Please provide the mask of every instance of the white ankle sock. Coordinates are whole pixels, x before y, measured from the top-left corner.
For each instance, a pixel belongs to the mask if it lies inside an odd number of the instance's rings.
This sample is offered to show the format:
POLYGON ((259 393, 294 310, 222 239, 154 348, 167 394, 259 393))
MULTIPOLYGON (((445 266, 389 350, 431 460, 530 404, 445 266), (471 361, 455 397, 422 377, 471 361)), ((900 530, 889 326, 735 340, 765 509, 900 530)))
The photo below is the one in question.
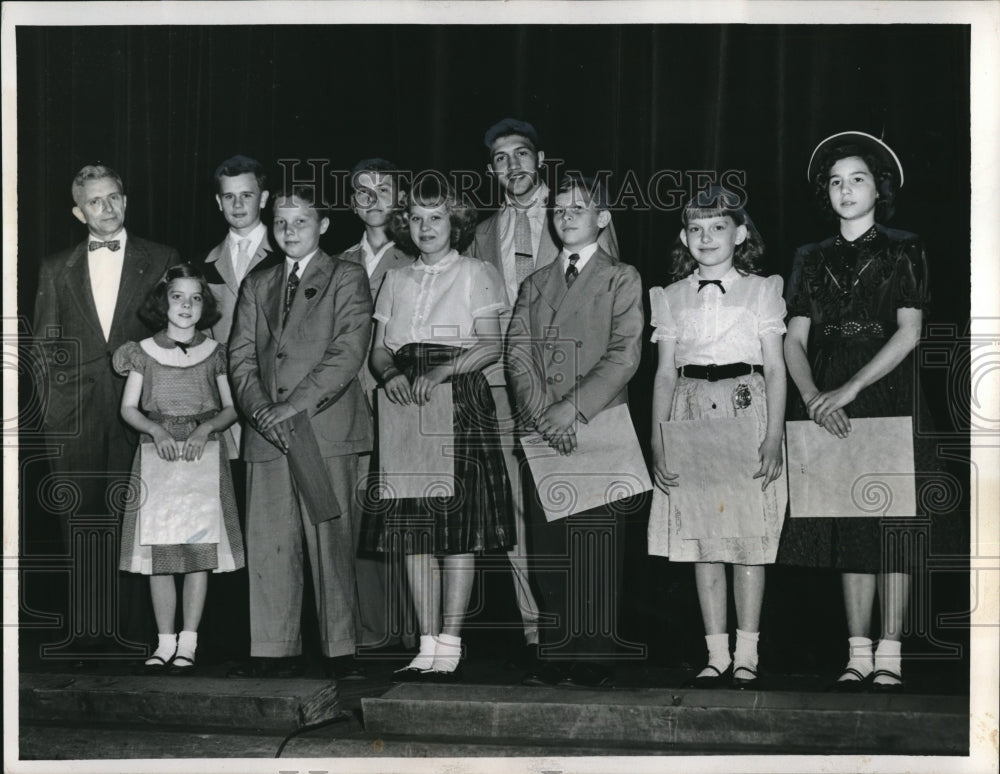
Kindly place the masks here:
POLYGON ((734 664, 734 676, 745 679, 751 676, 746 674, 736 675, 735 671, 742 668, 756 674, 758 663, 758 648, 759 632, 746 632, 737 628, 735 652, 733 660, 734 664))
POLYGON ((729 650, 729 637, 728 633, 705 635, 708 651, 708 666, 699 673, 697 677, 713 677, 718 676, 714 670, 707 667, 713 667, 721 674, 727 670, 731 662, 729 650))
MULTIPOLYGON (((873 670, 872 640, 867 637, 849 637, 849 660, 844 670, 853 669, 860 673, 863 677, 867 677, 873 670)), ((838 681, 857 681, 858 676, 845 672, 838 681)))
POLYGON ((177 636, 175 633, 165 634, 158 634, 158 646, 150 658, 145 661, 145 664, 151 666, 161 664, 157 659, 162 659, 162 663, 168 663, 174 656, 177 649, 177 636))
POLYGON ((438 672, 454 672, 458 665, 461 657, 461 637, 444 634, 440 634, 437 638, 437 645, 433 665, 433 671, 438 672))
POLYGON ((195 660, 195 655, 197 647, 197 631, 182 630, 179 634, 177 640, 177 652, 176 657, 181 658, 185 658, 193 663, 195 660))
POLYGON ((417 655, 410 663, 407 667, 396 671, 415 670, 430 670, 433 666, 437 643, 435 636, 431 635, 421 635, 419 651, 417 655))
POLYGON ((901 683, 901 642, 892 640, 880 639, 874 655, 874 669, 891 673, 894 677, 883 675, 875 676, 873 683, 881 685, 895 685, 901 683))

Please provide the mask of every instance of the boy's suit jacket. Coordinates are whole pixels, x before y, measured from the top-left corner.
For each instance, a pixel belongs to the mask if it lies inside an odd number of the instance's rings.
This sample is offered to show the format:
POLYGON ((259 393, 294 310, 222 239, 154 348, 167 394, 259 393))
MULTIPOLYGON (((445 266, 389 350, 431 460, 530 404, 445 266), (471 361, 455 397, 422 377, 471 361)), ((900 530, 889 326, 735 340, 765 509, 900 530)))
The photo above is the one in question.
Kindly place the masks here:
MULTIPOLYGON (((146 297, 169 267, 180 262, 176 249, 143 239, 128 232, 125 246, 121 276, 109 339, 105 339, 94 301, 88 266, 88 238, 76 246, 44 260, 41 265, 34 312, 34 335, 44 343, 48 364, 48 399, 45 405, 45 427, 53 432, 91 435, 90 429, 119 421, 120 400, 126 379, 114 374, 110 357, 121 344, 146 338, 152 333, 137 315, 146 297)), ((126 434, 134 440, 134 434, 129 427, 126 434)))
POLYGON ((523 284, 515 306, 508 334, 506 364, 509 384, 513 387, 518 418, 523 422, 535 417, 553 403, 565 398, 574 402, 579 416, 585 423, 606 407, 626 403, 627 385, 639 366, 644 319, 640 277, 634 267, 615 261, 600 247, 591 257, 571 287, 567 288, 561 262, 555 261, 530 275, 523 284))
MULTIPOLYGON (((478 224, 473 241, 466 252, 468 256, 478 258, 494 265, 503 277, 504 273, 500 241, 500 209, 478 224)), ((561 247, 554 236, 550 217, 547 217, 541 236, 535 263, 536 270, 549 265, 558 257, 561 247)), ((613 223, 609 223, 598 235, 598 244, 614 261, 618 260, 619 253, 617 239, 613 223)))
MULTIPOLYGON (((385 252, 369 279, 372 301, 376 299, 384 277, 389 270, 410 265, 415 259, 404 252, 395 244, 385 252)), ((372 392, 377 386, 377 380, 371 371, 367 357, 358 375, 367 401, 371 406, 372 392)), ((359 265, 364 269, 364 256, 360 243, 339 254, 340 259, 359 265)))
MULTIPOLYGON (((330 257, 320 249, 309 262, 296 292, 286 325, 282 320, 285 288, 284 263, 248 274, 242 285, 229 346, 230 374, 240 407, 248 418, 265 405, 282 401, 308 413, 323 457, 329 457, 371 450, 371 422, 356 375, 368 354, 373 308, 365 272, 359 266, 330 257)), ((249 463, 277 459, 282 453, 253 428, 248 427, 244 445, 244 457, 249 463)))
MULTIPOLYGON (((207 281, 215 297, 221 317, 210 329, 210 336, 226 345, 230 335, 239 294, 239 286, 232 263, 228 236, 209 252, 204 261, 203 270, 207 281)), ((257 249, 251 258, 247 274, 274 254, 266 232, 257 249)))

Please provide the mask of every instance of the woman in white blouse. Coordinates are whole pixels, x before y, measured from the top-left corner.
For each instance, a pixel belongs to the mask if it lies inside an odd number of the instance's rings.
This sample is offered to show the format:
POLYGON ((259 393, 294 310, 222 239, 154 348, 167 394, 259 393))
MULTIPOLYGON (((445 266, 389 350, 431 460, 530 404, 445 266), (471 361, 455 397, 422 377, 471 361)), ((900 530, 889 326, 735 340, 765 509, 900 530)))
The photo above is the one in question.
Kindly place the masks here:
POLYGON ((455 496, 382 501, 375 511, 371 547, 378 551, 403 550, 420 629, 420 652, 400 673, 403 679, 455 679, 461 653, 460 633, 472 589, 476 552, 511 547, 515 542, 509 482, 500 449, 495 404, 482 370, 502 357, 500 314, 508 309, 503 281, 493 266, 458 253, 472 240, 477 214, 464 196, 459 199, 441 175, 429 174, 415 179, 408 208, 399 214, 396 242, 420 257, 412 265, 387 272, 375 305, 376 335, 370 362, 390 401, 405 405, 424 405, 438 385, 449 380, 453 387, 454 439, 441 441, 455 450, 455 496))

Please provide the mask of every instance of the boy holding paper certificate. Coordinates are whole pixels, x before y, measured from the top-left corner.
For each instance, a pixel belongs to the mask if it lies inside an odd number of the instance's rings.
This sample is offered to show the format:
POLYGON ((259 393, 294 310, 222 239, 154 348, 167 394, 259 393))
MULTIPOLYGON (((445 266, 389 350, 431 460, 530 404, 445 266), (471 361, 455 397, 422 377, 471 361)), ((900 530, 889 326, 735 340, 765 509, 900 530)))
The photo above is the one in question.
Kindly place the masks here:
MULTIPOLYGON (((506 368, 514 393, 516 418, 522 430, 539 432, 559 452, 570 455, 576 447, 576 423, 589 421, 604 409, 627 402, 627 385, 639 365, 643 322, 640 276, 633 267, 617 262, 598 245, 598 236, 611 220, 605 188, 580 176, 567 176, 559 186, 553 211, 554 226, 564 246, 557 260, 530 275, 522 286, 508 331, 506 368)), ((584 620, 569 620, 571 611, 579 611, 585 619, 594 620, 600 610, 617 610, 623 554, 613 510, 605 507, 548 523, 536 496, 528 495, 529 554, 534 562, 543 557, 569 558, 570 529, 582 522, 596 531, 610 532, 615 549, 613 565, 606 568, 597 563, 571 562, 569 577, 564 569, 533 573, 540 592, 541 612, 557 618, 555 628, 543 628, 539 663, 525 678, 525 684, 603 687, 611 684, 611 671, 606 662, 615 649, 614 626, 588 631, 584 620)))

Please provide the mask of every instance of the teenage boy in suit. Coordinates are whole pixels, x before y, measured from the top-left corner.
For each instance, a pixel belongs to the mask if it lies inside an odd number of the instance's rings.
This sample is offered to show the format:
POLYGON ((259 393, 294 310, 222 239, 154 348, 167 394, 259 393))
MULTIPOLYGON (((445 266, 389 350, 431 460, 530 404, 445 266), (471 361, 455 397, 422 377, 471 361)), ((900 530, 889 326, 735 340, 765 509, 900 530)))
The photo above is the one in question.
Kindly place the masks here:
POLYGON ((355 496, 359 453, 371 450, 371 424, 357 376, 367 354, 371 333, 372 302, 365 272, 358 266, 329 256, 319 248, 320 237, 330 226, 324 207, 312 186, 291 186, 274 200, 273 235, 285 258, 280 265, 251 273, 243 282, 229 345, 230 371, 238 402, 249 423, 243 451, 248 468, 247 558, 250 596, 251 661, 229 672, 236 677, 288 677, 302 674, 301 614, 304 554, 308 552, 322 648, 328 675, 339 680, 362 677, 354 662, 355 626, 354 520, 360 517, 355 496), (300 412, 307 412, 342 515, 308 514, 291 475, 286 456, 290 441, 285 422, 300 412))
MULTIPOLYGON (((607 408, 627 402, 627 385, 639 366, 643 320, 640 277, 633 267, 616 261, 597 243, 600 232, 610 221, 606 192, 589 180, 570 176, 559 185, 552 220, 564 247, 555 261, 528 276, 517 299, 508 333, 506 366, 515 401, 515 416, 522 431, 536 431, 563 454, 571 454, 576 447, 575 428, 607 408)), ((612 505, 548 523, 536 496, 528 496, 529 556, 533 561, 545 557, 569 558, 570 566, 568 577, 564 569, 533 572, 542 613, 556 617, 557 626, 544 629, 540 659, 528 672, 524 684, 605 687, 613 678, 608 662, 616 647, 613 614, 619 607, 623 543, 612 505), (615 549, 610 568, 570 551, 570 530, 584 524, 599 537, 608 535, 615 549), (612 611, 611 625, 590 633, 584 623, 601 618, 604 610, 612 611), (570 620, 571 612, 583 609, 584 620, 570 620)))
MULTIPOLYGON (((398 210, 405 206, 407 193, 404 177, 393 162, 378 158, 360 160, 351 171, 352 200, 351 207, 365 226, 360 242, 340 254, 339 258, 362 266, 366 271, 373 301, 377 296, 383 279, 389 270, 410 265, 414 259, 399 248, 388 231, 389 221, 398 210)), ((372 647, 393 645, 399 640, 399 633, 393 631, 394 626, 402 627, 403 614, 399 604, 391 604, 391 600, 407 599, 407 585, 398 564, 391 568, 397 572, 390 574, 391 555, 364 552, 356 556, 355 565, 358 593, 356 626, 358 644, 372 647)), ((370 408, 377 382, 370 370, 367 357, 358 377, 370 408)), ((370 468, 371 454, 361 454, 359 458, 359 483, 364 488, 370 468)), ((356 550, 360 543, 360 528, 355 536, 356 550)))
MULTIPOLYGON (((504 205, 478 225, 468 253, 494 265, 501 272, 511 307, 516 302, 520 285, 529 274, 555 260, 559 252, 548 218, 549 188, 539 174, 545 158, 536 130, 530 123, 514 118, 506 118, 488 128, 483 139, 489 153, 488 172, 496 177, 504 197, 504 205)), ((504 457, 512 488, 517 544, 508 553, 526 643, 520 657, 511 660, 518 666, 532 668, 537 657, 539 608, 529 581, 523 484, 511 410, 511 402, 502 367, 487 370, 496 406, 504 457)), ((603 249, 616 260, 619 253, 613 227, 610 223, 601 232, 598 238, 603 249)), ((509 318, 506 314, 501 319, 505 330, 509 318)))
MULTIPOLYGON (((147 293, 179 258, 177 250, 145 240, 125 230, 126 197, 121 177, 107 165, 85 165, 76 175, 71 186, 74 217, 87 227, 88 237, 76 246, 45 259, 41 265, 34 311, 34 332, 46 357, 46 397, 43 431, 51 443, 61 446, 61 454, 50 459, 51 471, 77 491, 77 514, 103 514, 129 476, 138 436, 119 416, 125 379, 113 372, 110 355, 123 343, 145 339, 151 333, 137 315, 147 293)), ((147 584, 138 576, 117 573, 117 547, 108 573, 117 579, 119 595, 119 627, 110 639, 120 644, 124 638, 139 643, 147 640, 146 624, 151 623, 147 584)), ((59 516, 59 531, 65 552, 70 550, 70 513, 59 516)), ((75 589, 78 595, 96 594, 96 589, 75 589)), ((93 599, 88 608, 97 609, 105 602, 93 599)))

